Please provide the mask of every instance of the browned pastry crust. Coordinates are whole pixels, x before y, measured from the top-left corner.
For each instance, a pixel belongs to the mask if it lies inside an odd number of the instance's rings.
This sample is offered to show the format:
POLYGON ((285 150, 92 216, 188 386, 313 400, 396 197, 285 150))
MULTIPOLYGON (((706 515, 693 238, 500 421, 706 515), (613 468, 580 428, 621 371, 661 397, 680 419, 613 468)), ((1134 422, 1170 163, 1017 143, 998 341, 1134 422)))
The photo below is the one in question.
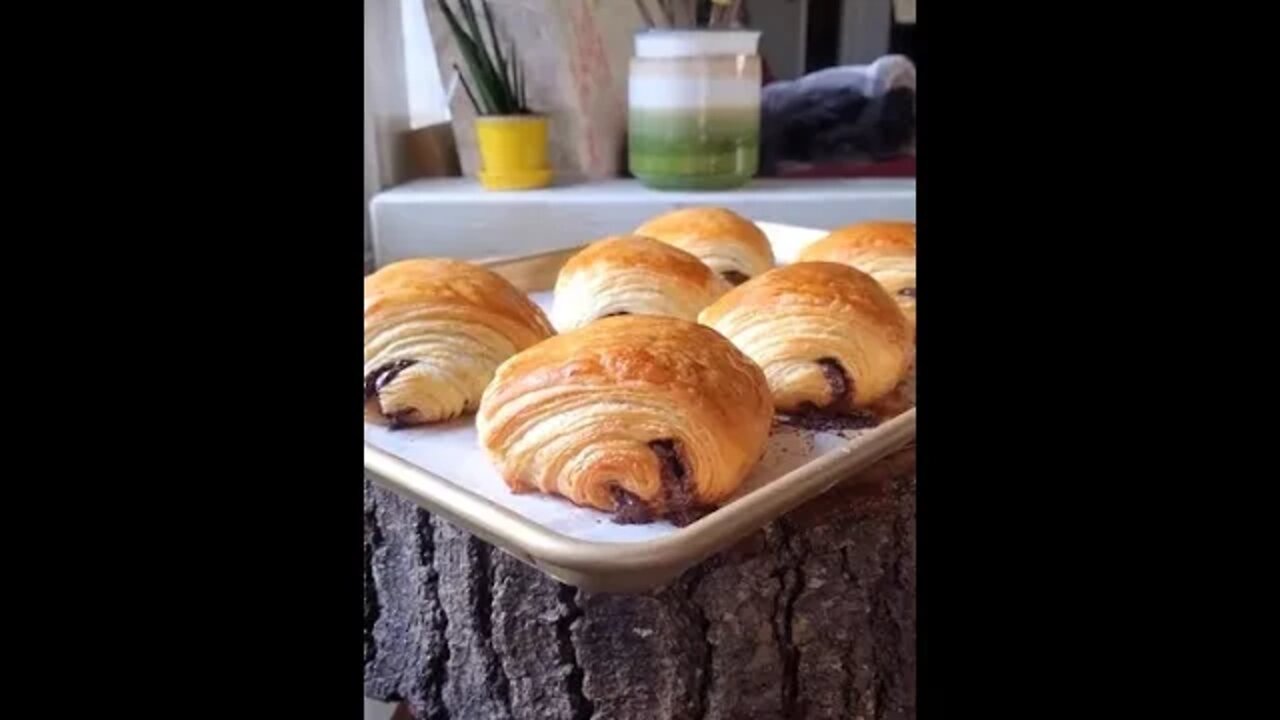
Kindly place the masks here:
POLYGON ((732 495, 764 452, 772 417, 772 405, 764 375, 759 368, 716 332, 691 322, 659 316, 624 316, 604 319, 547 340, 505 361, 483 396, 477 418, 480 443, 514 492, 539 491, 563 496, 576 504, 613 512, 618 521, 635 522, 663 516, 681 524, 732 495))
POLYGON ((714 207, 695 207, 677 210, 654 217, 636 229, 634 234, 649 236, 691 253, 733 285, 739 284, 772 268, 776 262, 767 237, 754 223, 727 209, 714 207))
POLYGON ((908 320, 887 292, 872 277, 850 266, 823 262, 804 262, 777 268, 727 293, 701 313, 699 320, 720 332, 763 368, 778 410, 785 413, 824 412, 846 413, 872 405, 894 389, 906 376, 913 351, 913 337, 908 320))
POLYGON ((560 269, 555 288, 555 302, 552 314, 553 324, 562 331, 580 327, 598 318, 624 314, 663 315, 694 321, 701 310, 729 289, 729 285, 691 254, 648 237, 636 236, 611 236, 594 242, 573 257, 560 269))
POLYGON ((836 230, 805 248, 799 255, 799 261, 822 261, 842 263, 858 268, 874 277, 894 298, 914 326, 916 307, 916 236, 915 223, 903 221, 869 221, 850 225, 836 230))
POLYGON ((370 419, 386 421, 396 427, 448 420, 474 408, 497 366, 508 357, 555 333, 539 308, 514 286, 490 270, 464 262, 444 259, 417 259, 393 263, 364 278, 364 362, 366 411, 370 419))

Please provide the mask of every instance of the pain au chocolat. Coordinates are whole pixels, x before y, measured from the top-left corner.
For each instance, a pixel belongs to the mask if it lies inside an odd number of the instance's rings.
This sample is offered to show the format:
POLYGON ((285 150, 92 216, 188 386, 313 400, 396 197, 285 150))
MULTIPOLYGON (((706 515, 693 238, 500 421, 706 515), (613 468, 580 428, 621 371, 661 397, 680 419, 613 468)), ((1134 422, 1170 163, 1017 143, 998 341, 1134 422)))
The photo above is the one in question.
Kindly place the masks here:
POLYGON ((835 262, 853 266, 875 278, 895 300, 914 327, 916 310, 916 223, 901 221, 871 221, 849 225, 836 230, 802 250, 798 259, 802 261, 820 261, 835 262))
POLYGON ((413 259, 387 265, 364 279, 364 364, 366 413, 371 419, 388 422, 393 428, 449 420, 477 407, 482 393, 500 362, 555 333, 541 310, 520 291, 490 270, 461 261, 442 259, 413 259))
POLYGON ((666 518, 680 525, 689 522, 732 495, 764 452, 773 413, 768 386, 761 370, 721 335, 704 326, 676 318, 634 315, 606 318, 547 340, 503 362, 481 401, 476 423, 481 445, 513 492, 538 491, 562 496, 576 504, 614 513, 617 522, 631 523, 666 518))
POLYGON ((651 237, 691 253, 731 284, 737 285, 774 267, 775 260, 769 240, 754 223, 727 209, 714 207, 694 207, 672 211, 650 219, 635 230, 635 234, 651 237))
POLYGON ((571 258, 560 270, 555 287, 552 321, 556 328, 563 331, 583 326, 599 318, 617 315, 661 315, 695 321, 699 312, 731 287, 693 255, 648 237, 636 236, 611 236, 593 243, 571 258))
POLYGON ((889 294, 870 276, 850 266, 824 262, 803 262, 777 268, 732 290, 702 312, 698 320, 720 332, 764 370, 778 412, 790 414, 820 412, 843 415, 868 407, 891 392, 906 377, 913 352, 913 336, 908 320, 889 294))

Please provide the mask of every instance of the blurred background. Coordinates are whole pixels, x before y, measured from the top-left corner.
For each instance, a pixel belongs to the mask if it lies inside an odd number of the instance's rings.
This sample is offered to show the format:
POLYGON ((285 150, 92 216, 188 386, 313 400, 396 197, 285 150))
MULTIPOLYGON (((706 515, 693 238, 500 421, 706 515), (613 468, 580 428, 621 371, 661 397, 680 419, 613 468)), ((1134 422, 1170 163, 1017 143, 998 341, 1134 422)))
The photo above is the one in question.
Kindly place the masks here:
MULTIPOLYGON (((853 177, 914 178, 914 0, 741 0, 736 24, 763 32, 758 45, 765 83, 758 177, 848 178, 853 177), (795 80, 841 67, 837 76, 803 89, 795 80)), ((627 177, 625 143, 627 69, 634 33, 645 28, 646 19, 660 18, 664 0, 494 0, 491 4, 500 32, 519 46, 528 77, 529 104, 550 117, 550 154, 557 185, 627 177)), ((477 165, 473 110, 457 83, 457 50, 436 0, 365 0, 365 201, 383 192, 425 178, 475 177, 477 165)), ((373 218, 366 218, 366 265, 373 263, 373 218)), ((706 18, 713 2, 702 0, 698 18, 706 18)))

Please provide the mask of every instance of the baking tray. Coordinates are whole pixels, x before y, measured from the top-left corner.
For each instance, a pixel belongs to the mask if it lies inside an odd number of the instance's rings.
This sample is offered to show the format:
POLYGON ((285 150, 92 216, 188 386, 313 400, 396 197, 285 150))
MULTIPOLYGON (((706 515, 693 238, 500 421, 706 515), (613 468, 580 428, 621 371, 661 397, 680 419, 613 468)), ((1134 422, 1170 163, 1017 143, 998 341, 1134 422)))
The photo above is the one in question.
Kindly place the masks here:
MULTIPOLYGON (((724 506, 682 529, 663 523, 624 526, 611 523, 607 515, 541 494, 511 495, 474 445, 474 415, 447 424, 392 432, 378 426, 366 425, 365 460, 366 476, 562 582, 594 592, 641 592, 663 585, 694 564, 731 545, 786 512, 843 481, 856 482, 859 471, 914 440, 917 413, 913 407, 875 427, 848 434, 817 433, 776 427, 766 457, 739 493, 724 506), (564 522, 551 522, 550 517, 564 518, 564 522), (594 526, 583 517, 595 516, 594 526)), ((481 260, 546 307, 559 269, 581 246, 522 257, 481 260)), ((825 231, 759 222, 773 244, 779 263, 790 262, 804 245, 823 235, 825 231)))

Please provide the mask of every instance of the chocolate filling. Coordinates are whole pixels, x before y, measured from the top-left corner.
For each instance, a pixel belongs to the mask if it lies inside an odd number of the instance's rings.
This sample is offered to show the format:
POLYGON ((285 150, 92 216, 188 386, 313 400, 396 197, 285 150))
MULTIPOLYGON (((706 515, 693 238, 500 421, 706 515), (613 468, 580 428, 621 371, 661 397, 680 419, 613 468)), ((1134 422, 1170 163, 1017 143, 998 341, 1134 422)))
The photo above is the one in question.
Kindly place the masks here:
POLYGON ((894 417, 913 405, 913 401, 904 401, 901 386, 888 396, 879 400, 865 408, 853 409, 854 382, 834 359, 825 358, 817 361, 831 389, 834 400, 825 407, 818 407, 808 402, 802 403, 794 414, 778 413, 776 419, 778 424, 809 430, 833 433, 875 427, 886 419, 894 417))
POLYGON ((417 360, 409 359, 399 359, 380 366, 365 376, 364 385, 364 399, 372 398, 384 387, 398 376, 403 370, 416 364, 417 360))
POLYGON ((857 410, 852 407, 855 390, 854 381, 837 361, 831 358, 822 358, 815 361, 820 368, 831 390, 832 399, 827 405, 819 407, 810 402, 801 403, 795 414, 778 414, 778 421, 783 424, 809 430, 834 433, 877 426, 882 420, 875 413, 864 410, 857 410))
POLYGON ((628 311, 618 311, 601 316, 601 319, 611 317, 631 315, 628 311))
MULTIPOLYGON (((370 409, 374 409, 374 405, 369 405, 383 388, 397 377, 403 370, 417 364, 418 360, 408 359, 400 359, 382 365, 366 375, 364 385, 364 396, 370 409)), ((416 408, 409 408, 390 413, 384 413, 391 430, 400 429, 421 424, 416 408)), ((381 408, 379 404, 376 408, 381 413, 381 408)))
POLYGON ((839 408, 842 404, 846 406, 853 401, 853 383, 841 365, 833 358, 820 358, 817 362, 831 390, 832 400, 828 407, 834 410, 839 408))
MULTIPOLYGON (((666 508, 665 516, 676 526, 688 525, 709 512, 711 508, 699 507, 686 469, 673 439, 654 440, 647 444, 660 462, 660 476, 666 508)), ((649 522, 656 518, 652 509, 644 505, 643 501, 629 492, 615 487, 612 492, 618 508, 612 520, 620 524, 632 524, 649 522)))
POLYGON ((422 424, 421 420, 417 415, 417 408, 407 408, 386 415, 391 430, 396 430, 422 424))
MULTIPOLYGON (((835 416, 856 414, 852 407, 854 392, 854 383, 837 361, 831 358, 823 358, 815 360, 830 388, 832 399, 823 407, 807 401, 801 403, 792 418, 816 418, 822 416, 835 416)), ((827 422, 815 419, 807 419, 799 422, 808 422, 808 429, 822 430, 831 429, 833 424, 838 424, 841 429, 848 429, 847 423, 835 421, 827 422)))
POLYGON ((901 296, 915 298, 916 296, 916 287, 907 287, 899 290, 897 294, 901 296))
POLYGON ((736 270, 729 270, 721 273, 721 275, 726 281, 735 286, 740 285, 751 279, 750 277, 736 270))
POLYGON ((639 524, 651 522, 653 518, 652 512, 638 496, 615 486, 611 491, 616 507, 613 518, 614 522, 620 524, 639 524))

